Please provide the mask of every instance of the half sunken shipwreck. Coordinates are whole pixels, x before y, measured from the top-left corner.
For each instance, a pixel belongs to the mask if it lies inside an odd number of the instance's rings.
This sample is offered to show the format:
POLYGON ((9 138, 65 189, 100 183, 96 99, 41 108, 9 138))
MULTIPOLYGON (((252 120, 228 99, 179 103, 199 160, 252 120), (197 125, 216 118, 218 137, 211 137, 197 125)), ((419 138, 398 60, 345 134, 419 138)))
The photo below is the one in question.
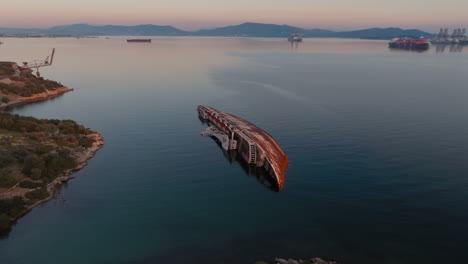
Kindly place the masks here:
POLYGON ((198 112, 201 119, 209 122, 210 126, 200 134, 204 136, 216 137, 220 142, 223 149, 227 151, 236 151, 249 164, 264 168, 276 181, 280 190, 284 186, 285 176, 288 163, 288 158, 283 150, 271 135, 249 122, 231 114, 223 112, 214 108, 207 106, 198 106, 198 112))

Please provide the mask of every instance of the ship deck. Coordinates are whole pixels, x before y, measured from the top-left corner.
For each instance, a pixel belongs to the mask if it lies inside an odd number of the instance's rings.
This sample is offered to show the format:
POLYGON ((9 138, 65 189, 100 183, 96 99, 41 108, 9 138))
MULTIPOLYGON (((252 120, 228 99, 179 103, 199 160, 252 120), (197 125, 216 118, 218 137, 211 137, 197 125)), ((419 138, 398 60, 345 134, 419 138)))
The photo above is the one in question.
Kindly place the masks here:
POLYGON ((208 106, 202 106, 204 107, 212 112, 216 113, 221 116, 233 123, 239 130, 251 138, 254 142, 265 154, 272 168, 277 179, 278 187, 281 189, 284 185, 286 170, 289 162, 288 158, 286 154, 277 142, 271 135, 255 125, 243 119, 236 116, 216 109, 208 106))

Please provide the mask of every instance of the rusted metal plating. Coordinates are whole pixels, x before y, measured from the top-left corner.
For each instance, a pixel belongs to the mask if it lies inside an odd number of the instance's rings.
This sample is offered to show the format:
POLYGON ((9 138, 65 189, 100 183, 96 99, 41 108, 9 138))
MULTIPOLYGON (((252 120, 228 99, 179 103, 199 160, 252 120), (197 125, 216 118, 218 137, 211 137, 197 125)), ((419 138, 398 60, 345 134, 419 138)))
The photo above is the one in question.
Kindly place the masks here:
POLYGON ((283 188, 285 180, 285 176, 288 164, 288 158, 283 150, 271 135, 249 122, 236 116, 229 114, 208 106, 198 106, 199 115, 202 119, 207 120, 213 125, 226 134, 230 138, 229 149, 233 149, 240 153, 246 162, 255 166, 265 168, 276 179, 279 189, 283 188))

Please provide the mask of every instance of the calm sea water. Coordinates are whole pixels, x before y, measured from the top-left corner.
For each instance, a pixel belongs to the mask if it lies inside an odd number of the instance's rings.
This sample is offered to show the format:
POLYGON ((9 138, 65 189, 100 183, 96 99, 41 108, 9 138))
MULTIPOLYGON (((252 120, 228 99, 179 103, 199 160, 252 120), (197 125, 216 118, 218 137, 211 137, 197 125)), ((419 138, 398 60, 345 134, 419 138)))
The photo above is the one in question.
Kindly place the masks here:
POLYGON ((463 50, 448 47, 421 53, 390 51, 384 41, 321 39, 307 39, 296 47, 281 39, 218 38, 171 38, 159 37, 150 44, 126 44, 125 38, 71 39, 4 39, 0 51, 0 59, 20 62, 45 58, 55 46, 57 50, 53 66, 42 70, 42 76, 59 81, 76 90, 59 98, 14 109, 13 113, 44 118, 73 119, 104 134, 106 145, 75 178, 62 188, 57 198, 38 207, 17 222, 9 236, 0 241, 0 263, 12 264, 35 263, 133 263, 137 264, 156 263, 251 263, 258 259, 322 257, 336 259, 349 264, 462 263, 468 258, 468 49, 463 50), (283 147, 290 159, 285 188, 279 193, 271 191, 239 163, 230 161, 210 138, 201 137, 199 133, 204 127, 198 119, 196 109, 199 104, 209 105, 247 119, 272 134, 283 147))

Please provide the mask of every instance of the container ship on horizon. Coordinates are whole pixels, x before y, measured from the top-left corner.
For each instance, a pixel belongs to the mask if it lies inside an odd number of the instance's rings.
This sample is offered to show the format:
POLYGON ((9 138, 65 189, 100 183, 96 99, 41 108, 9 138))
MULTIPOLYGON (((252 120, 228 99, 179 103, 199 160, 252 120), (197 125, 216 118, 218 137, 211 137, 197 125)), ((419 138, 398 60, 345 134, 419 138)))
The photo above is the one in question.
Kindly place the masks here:
POLYGON ((151 39, 127 39, 127 42, 130 43, 151 43, 151 39))
POLYGON ((426 40, 422 38, 418 39, 398 38, 396 38, 389 42, 389 47, 392 48, 400 49, 417 50, 426 50, 429 48, 429 44, 426 40))

